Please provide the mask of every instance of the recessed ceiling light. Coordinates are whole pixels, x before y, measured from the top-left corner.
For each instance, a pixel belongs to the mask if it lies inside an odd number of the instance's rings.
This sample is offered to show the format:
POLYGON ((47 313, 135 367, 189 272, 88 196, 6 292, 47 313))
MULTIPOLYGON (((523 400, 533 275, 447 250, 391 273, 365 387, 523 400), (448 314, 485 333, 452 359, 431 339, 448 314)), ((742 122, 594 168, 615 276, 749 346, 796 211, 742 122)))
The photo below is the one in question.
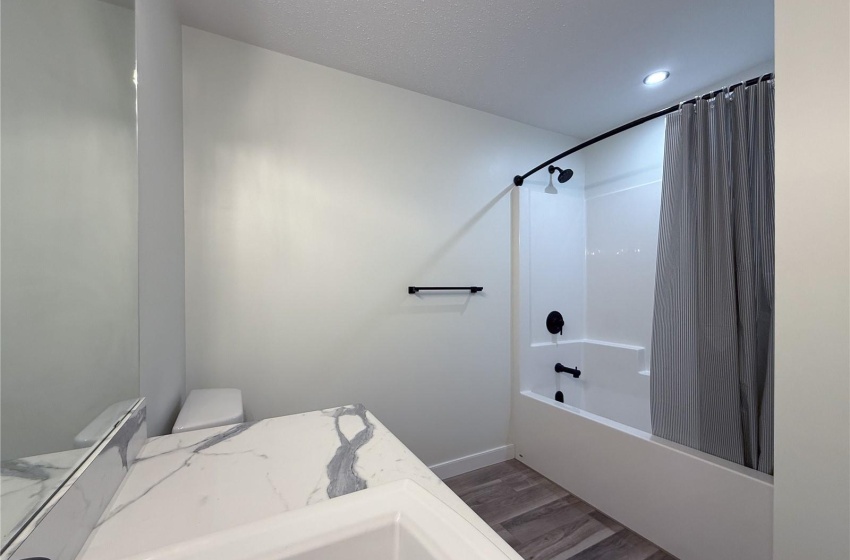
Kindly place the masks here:
POLYGON ((670 74, 668 71, 657 71, 649 74, 643 79, 643 83, 647 85, 656 85, 664 81, 669 78, 670 74))

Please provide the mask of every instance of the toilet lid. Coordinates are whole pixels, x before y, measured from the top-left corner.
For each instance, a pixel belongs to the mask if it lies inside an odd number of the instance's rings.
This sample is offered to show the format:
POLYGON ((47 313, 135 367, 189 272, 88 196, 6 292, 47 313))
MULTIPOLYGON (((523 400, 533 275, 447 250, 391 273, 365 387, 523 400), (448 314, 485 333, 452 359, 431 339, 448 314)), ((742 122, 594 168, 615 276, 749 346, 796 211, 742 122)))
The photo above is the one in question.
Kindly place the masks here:
POLYGON ((212 427, 241 423, 244 419, 241 390, 235 389, 197 389, 191 391, 186 399, 175 423, 172 433, 194 430, 212 427))

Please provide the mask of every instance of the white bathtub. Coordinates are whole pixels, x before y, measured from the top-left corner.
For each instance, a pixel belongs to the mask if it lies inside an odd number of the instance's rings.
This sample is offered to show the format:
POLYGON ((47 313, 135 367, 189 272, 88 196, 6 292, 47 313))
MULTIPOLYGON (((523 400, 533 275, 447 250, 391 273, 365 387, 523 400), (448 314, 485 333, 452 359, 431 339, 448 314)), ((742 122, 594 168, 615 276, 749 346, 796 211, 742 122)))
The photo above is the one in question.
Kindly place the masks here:
MULTIPOLYGON (((600 510, 657 544, 682 560, 770 560, 772 556, 772 524, 773 490, 772 477, 654 436, 644 431, 567 404, 556 402, 551 394, 540 394, 530 390, 521 392, 514 401, 514 436, 517 458, 600 510)), ((593 397, 598 405, 603 396, 598 386, 593 397)))
MULTIPOLYGON (((511 434, 518 459, 683 560, 770 560, 772 556, 773 478, 712 456, 651 436, 647 345, 651 339, 652 308, 660 183, 615 192, 603 198, 585 197, 583 155, 575 154, 564 163, 577 172, 567 188, 559 188, 554 196, 533 185, 512 192, 512 317, 513 341, 511 434), (562 313, 565 323, 563 331, 553 335, 546 327, 546 316, 555 309, 562 313), (579 380, 553 371, 557 363, 583 369, 579 380), (557 390, 564 392, 565 405, 553 400, 557 390)), ((657 148, 658 179, 663 151, 663 131, 648 141, 657 148)), ((645 179, 621 170, 607 175, 628 179, 634 186, 645 179)), ((628 157, 605 161, 630 161, 644 168, 647 159, 628 157)), ((589 169, 599 178, 598 164, 589 169)))

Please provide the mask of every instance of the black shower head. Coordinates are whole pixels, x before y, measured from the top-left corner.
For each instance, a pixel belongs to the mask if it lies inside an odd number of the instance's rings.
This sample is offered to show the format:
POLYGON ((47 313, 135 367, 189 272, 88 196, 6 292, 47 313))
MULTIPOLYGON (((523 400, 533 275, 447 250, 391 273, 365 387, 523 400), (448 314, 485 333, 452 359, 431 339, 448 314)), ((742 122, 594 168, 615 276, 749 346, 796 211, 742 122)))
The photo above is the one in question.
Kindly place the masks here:
POLYGON ((574 173, 572 169, 562 169, 556 166, 550 165, 548 169, 549 173, 554 174, 557 170, 559 173, 557 179, 559 183, 565 183, 571 179, 574 173))

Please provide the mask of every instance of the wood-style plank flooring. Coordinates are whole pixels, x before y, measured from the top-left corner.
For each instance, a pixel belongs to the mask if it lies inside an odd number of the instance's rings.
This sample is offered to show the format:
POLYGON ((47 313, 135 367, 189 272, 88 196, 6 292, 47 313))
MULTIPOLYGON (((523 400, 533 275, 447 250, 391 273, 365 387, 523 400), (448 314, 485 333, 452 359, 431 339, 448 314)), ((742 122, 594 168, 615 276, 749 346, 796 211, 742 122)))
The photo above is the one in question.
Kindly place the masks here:
POLYGON ((511 460, 445 480, 446 484, 516 550, 525 560, 675 560, 675 558, 640 536, 603 514, 530 468, 515 460, 511 460))

